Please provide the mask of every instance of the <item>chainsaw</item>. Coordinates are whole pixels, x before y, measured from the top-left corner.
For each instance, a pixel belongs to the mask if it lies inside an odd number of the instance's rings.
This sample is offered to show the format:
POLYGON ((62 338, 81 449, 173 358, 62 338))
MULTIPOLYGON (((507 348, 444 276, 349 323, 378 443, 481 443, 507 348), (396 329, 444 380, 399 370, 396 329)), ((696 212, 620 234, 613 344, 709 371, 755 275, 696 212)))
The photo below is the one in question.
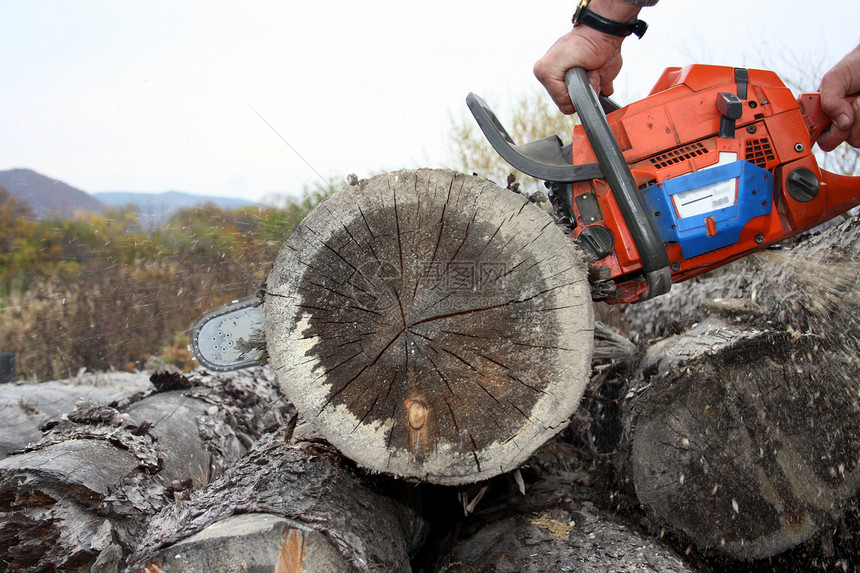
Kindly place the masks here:
POLYGON ((710 65, 691 65, 666 69, 647 98, 622 108, 605 98, 598 98, 589 84, 585 70, 576 67, 566 74, 566 84, 582 125, 575 126, 571 145, 564 147, 558 135, 521 145, 515 144, 488 105, 476 94, 469 94, 467 104, 489 142, 501 157, 521 172, 545 181, 555 210, 590 259, 589 277, 593 298, 613 304, 642 301, 669 292, 672 283, 685 281, 810 229, 860 204, 860 178, 831 173, 819 168, 811 147, 831 123, 821 109, 819 93, 805 93, 796 99, 774 72, 710 65))
MULTIPOLYGON (((545 182, 558 221, 564 226, 589 259, 589 276, 592 298, 612 304, 643 301, 668 292, 672 284, 690 279, 812 228, 860 204, 860 178, 834 174, 820 168, 811 149, 830 123, 820 107, 819 93, 806 93, 796 99, 774 72, 708 65, 667 68, 648 97, 624 107, 594 93, 584 69, 574 68, 566 74, 567 87, 581 123, 573 129, 572 143, 565 146, 556 134, 527 144, 516 144, 487 104, 472 92, 466 102, 489 143, 503 159, 518 170, 545 182)), ((263 306, 260 298, 249 298, 211 312, 199 320, 192 333, 192 351, 202 365, 217 372, 247 367, 259 363, 262 351, 243 344, 263 328, 263 306)))

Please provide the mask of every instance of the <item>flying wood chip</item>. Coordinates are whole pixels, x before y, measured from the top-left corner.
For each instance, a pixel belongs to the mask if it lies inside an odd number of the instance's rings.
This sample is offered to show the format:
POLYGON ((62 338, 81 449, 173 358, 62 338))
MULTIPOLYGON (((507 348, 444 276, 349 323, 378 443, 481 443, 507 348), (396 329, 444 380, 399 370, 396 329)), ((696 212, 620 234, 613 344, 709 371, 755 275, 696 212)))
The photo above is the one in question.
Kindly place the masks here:
POLYGON ((270 360, 288 398, 314 427, 344 454, 371 470, 437 483, 456 484, 482 480, 515 468, 565 425, 579 403, 590 372, 593 338, 593 313, 585 267, 573 243, 537 205, 486 180, 439 169, 387 173, 346 188, 322 203, 303 221, 281 251, 266 284, 265 327, 270 360))

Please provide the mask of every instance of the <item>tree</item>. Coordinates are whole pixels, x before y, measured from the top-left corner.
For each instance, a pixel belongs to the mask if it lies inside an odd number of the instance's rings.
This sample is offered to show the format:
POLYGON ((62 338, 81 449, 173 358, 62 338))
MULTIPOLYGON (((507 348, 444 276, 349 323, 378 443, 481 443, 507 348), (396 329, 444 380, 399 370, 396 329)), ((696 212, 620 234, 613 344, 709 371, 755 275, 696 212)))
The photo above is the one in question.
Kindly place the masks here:
POLYGON ((26 237, 30 235, 33 229, 32 212, 28 204, 19 200, 11 195, 5 188, 0 187, 0 285, 4 285, 10 279, 15 266, 13 262, 13 250, 20 237, 26 237))

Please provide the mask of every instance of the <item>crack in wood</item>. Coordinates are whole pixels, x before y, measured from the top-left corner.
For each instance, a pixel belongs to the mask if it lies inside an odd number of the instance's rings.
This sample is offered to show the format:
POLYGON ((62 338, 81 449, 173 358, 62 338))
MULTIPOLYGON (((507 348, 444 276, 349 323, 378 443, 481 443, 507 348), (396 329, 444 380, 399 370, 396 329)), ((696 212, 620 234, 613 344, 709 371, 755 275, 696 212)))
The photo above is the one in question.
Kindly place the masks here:
POLYGON ((470 431, 469 433, 469 437, 472 447, 472 452, 475 464, 479 473, 481 470, 481 466, 478 455, 477 453, 479 449, 470 431))
POLYGON ((467 223, 464 231, 462 240, 455 250, 452 256, 450 257, 448 262, 446 266, 446 271, 450 269, 451 264, 453 264, 459 254, 460 251, 469 239, 469 235, 472 223, 474 222, 477 216, 477 212, 474 212, 472 217, 467 223))
POLYGON ((450 318, 459 317, 475 313, 486 312, 510 305, 511 301, 499 304, 480 308, 471 309, 438 315, 419 320, 409 325, 409 328, 413 328, 420 325, 441 320, 446 320, 450 318))
POLYGON ((439 232, 437 236, 437 239, 431 259, 430 263, 431 265, 435 263, 437 254, 444 234, 445 226, 445 216, 448 204, 450 200, 452 189, 453 191, 454 180, 452 180, 449 186, 446 200, 442 205, 442 209, 439 221, 437 224, 439 225, 439 232))

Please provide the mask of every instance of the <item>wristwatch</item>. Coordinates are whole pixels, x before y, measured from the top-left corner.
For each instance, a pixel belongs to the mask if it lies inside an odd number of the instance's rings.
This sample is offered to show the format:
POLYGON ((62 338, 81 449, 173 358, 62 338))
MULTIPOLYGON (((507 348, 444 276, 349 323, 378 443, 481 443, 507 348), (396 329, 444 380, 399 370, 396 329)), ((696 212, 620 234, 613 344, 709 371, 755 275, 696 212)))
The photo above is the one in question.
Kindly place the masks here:
POLYGON ((581 24, 589 27, 604 33, 620 37, 626 37, 633 34, 640 38, 643 36, 647 29, 647 23, 638 19, 632 22, 619 22, 603 17, 588 9, 589 0, 580 0, 576 8, 572 21, 574 26, 581 24))

